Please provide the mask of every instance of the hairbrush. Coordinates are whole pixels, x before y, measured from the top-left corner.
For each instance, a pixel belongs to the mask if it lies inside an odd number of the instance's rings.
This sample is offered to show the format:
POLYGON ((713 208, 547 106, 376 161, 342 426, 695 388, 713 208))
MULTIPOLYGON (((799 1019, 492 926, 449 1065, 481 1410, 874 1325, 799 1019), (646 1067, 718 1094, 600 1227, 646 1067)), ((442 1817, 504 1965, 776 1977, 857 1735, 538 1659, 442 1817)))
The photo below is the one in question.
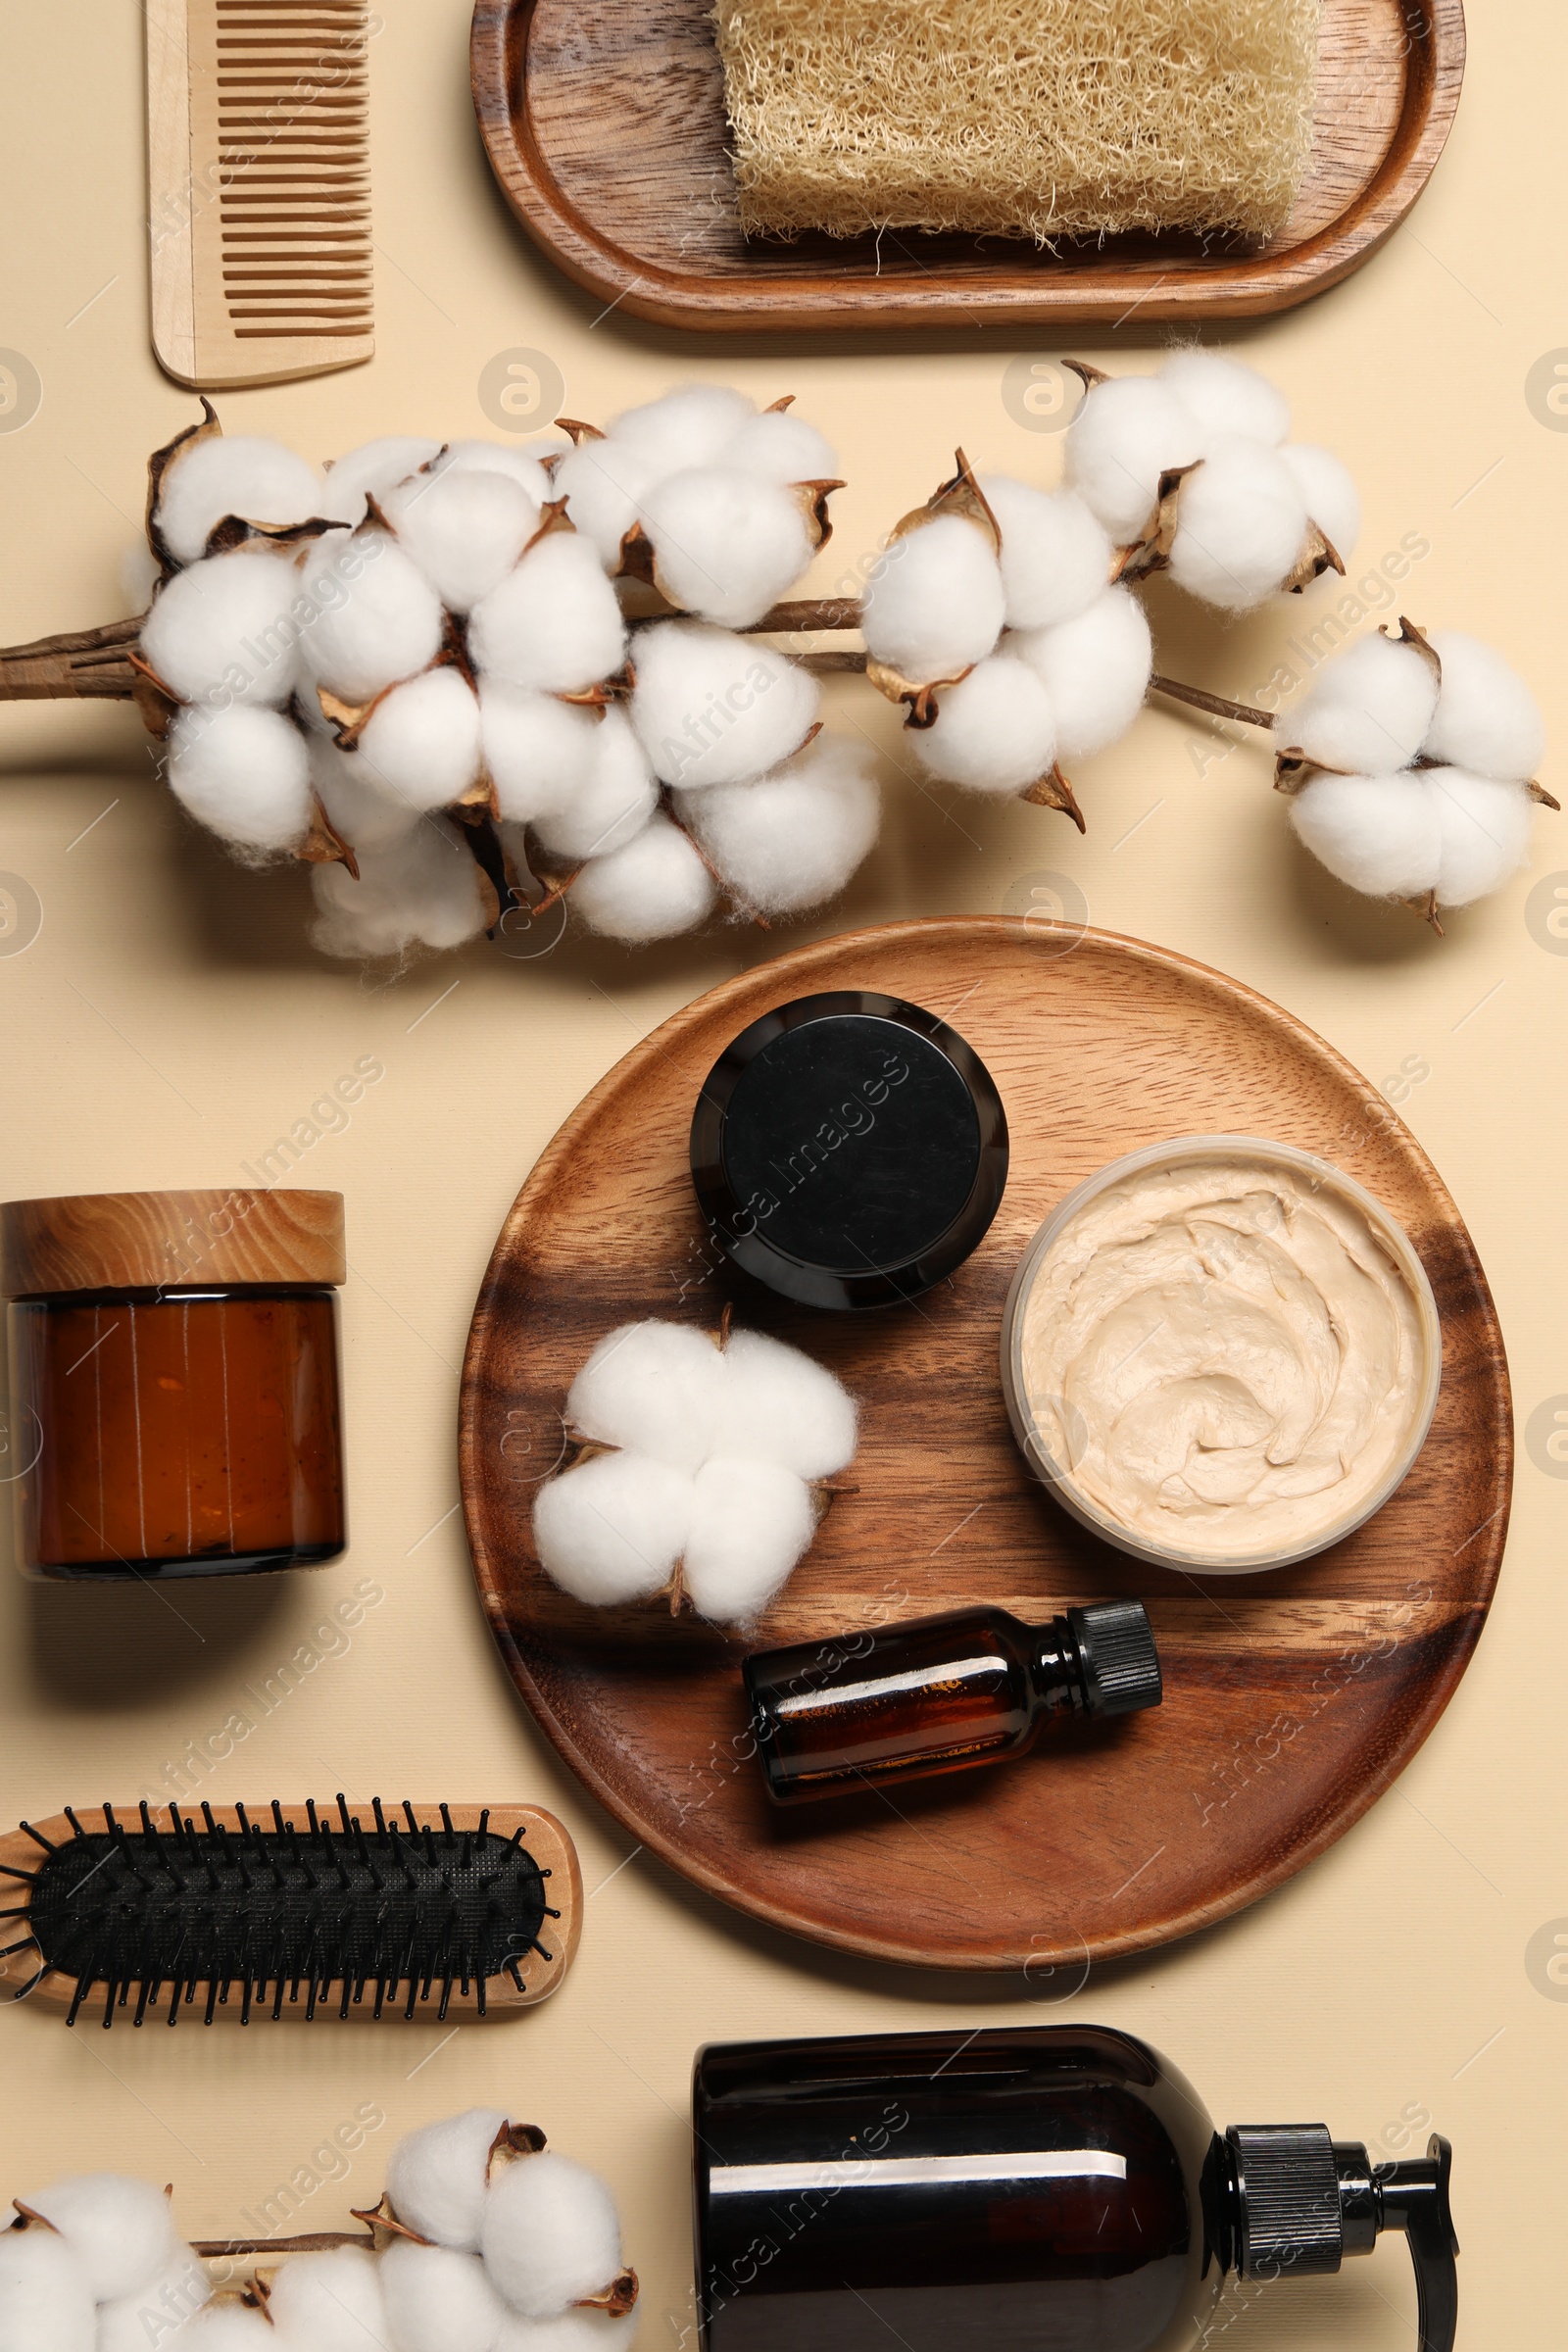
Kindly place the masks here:
POLYGON ((390 1816, 374 1798, 368 1821, 339 1794, 333 1812, 273 1802, 256 1819, 244 1806, 137 1808, 133 1827, 103 1804, 103 1827, 85 1826, 74 1810, 0 1837, 0 1879, 13 1901, 0 1914, 25 1931, 0 1950, 0 1975, 9 1975, 21 1954, 31 1973, 12 1997, 67 2006, 71 2025, 96 1986, 106 2029, 135 1988, 134 2025, 164 2007, 171 2027, 185 2008, 210 2025, 217 2015, 360 2013, 480 2015, 536 2003, 556 1989, 576 1952, 583 1892, 575 1849, 561 1823, 539 1807, 396 1807, 390 1816))

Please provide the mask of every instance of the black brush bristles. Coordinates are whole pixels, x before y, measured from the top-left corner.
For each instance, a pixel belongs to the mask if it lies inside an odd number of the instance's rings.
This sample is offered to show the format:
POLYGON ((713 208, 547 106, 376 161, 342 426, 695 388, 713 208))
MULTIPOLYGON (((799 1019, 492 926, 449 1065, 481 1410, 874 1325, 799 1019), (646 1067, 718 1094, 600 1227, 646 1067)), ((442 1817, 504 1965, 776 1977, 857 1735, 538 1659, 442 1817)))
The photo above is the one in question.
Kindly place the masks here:
POLYGON ((375 2017, 406 1986, 406 2017, 438 1986, 442 2018, 456 1988, 486 2010, 485 1982, 502 1976, 521 1986, 516 1960, 533 1951, 551 1960, 540 1934, 560 1913, 546 1902, 545 1871, 515 1837, 490 1833, 486 1813, 475 1830, 455 1829, 447 1806, 434 1827, 406 1805, 407 1829, 375 1802, 369 1827, 338 1796, 335 1821, 309 1807, 307 1828, 288 1823, 274 1799, 269 1828, 235 1807, 238 1828, 222 1827, 205 1804, 200 1819, 175 1807, 161 1830, 144 1802, 132 1831, 105 1804, 103 1829, 88 1829, 68 1813, 74 1836, 56 1844, 21 1825, 46 1851, 23 1912, 42 1968, 75 1980, 68 2023, 99 1987, 106 2029, 135 1987, 134 2025, 166 2001, 170 2026, 184 2007, 210 2024, 219 2010, 237 2007, 242 2023, 265 2004, 274 2020, 295 2003, 313 2018, 336 1985, 335 2014, 344 2018, 371 1992, 375 2017))

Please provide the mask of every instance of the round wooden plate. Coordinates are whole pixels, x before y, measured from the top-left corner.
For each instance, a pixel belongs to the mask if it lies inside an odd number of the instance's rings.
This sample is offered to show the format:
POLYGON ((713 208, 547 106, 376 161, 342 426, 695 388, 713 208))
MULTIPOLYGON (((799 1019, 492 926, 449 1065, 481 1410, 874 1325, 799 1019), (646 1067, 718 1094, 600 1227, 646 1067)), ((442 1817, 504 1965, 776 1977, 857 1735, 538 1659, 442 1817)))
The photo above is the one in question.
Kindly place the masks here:
POLYGON ((1484 1276, 1457 1209, 1417 1144, 1366 1081, 1292 1015, 1223 976, 1143 942, 1020 920, 964 918, 895 924, 801 949, 738 977, 675 1014, 613 1068, 562 1129, 533 1171, 500 1234, 472 1323, 461 1406, 462 1482, 470 1544, 489 1619, 518 1690, 564 1758, 636 1838, 713 1894, 773 1925, 861 1955, 938 1968, 1065 1971, 1176 1938, 1239 1910, 1321 1853, 1387 1788, 1436 1723, 1477 1642, 1499 1568, 1511 1491, 1511 1408, 1501 1335, 1484 1276), (999 1320, 1012 1268, 1039 1223, 1066 1191, 1118 1153, 1198 1130, 1272 1135, 1330 1158, 1371 1190, 1407 1231, 1432 1279, 1445 1333, 1442 1392, 1428 1444, 1398 1494, 1360 1533, 1313 1561, 1263 1576, 1203 1578, 1147 1568, 1093 1540, 1031 1481, 1009 1436, 998 1376, 999 1320), (863 1401, 860 1450, 815 1543, 750 1646, 821 1638, 981 1599, 1034 1620, 1108 1593, 1137 1593, 1149 1607, 1166 1669, 1165 1705, 1113 1727, 1050 1739, 1020 1762, 778 1815, 751 1756, 736 1640, 661 1606, 593 1612, 558 1592, 534 1560, 529 1520, 535 1486, 563 1458, 565 1389, 594 1342, 622 1321, 657 1315, 713 1328, 731 1297, 739 1321, 777 1333, 828 1363, 863 1401), (687 1129, 700 1084, 728 1039, 766 1008, 815 990, 869 987, 916 1001, 956 1024, 992 1069, 1013 1137, 1009 1186, 988 1240, 951 1282, 907 1307, 851 1317, 795 1309, 731 1274, 705 1238, 687 1171, 687 1129))

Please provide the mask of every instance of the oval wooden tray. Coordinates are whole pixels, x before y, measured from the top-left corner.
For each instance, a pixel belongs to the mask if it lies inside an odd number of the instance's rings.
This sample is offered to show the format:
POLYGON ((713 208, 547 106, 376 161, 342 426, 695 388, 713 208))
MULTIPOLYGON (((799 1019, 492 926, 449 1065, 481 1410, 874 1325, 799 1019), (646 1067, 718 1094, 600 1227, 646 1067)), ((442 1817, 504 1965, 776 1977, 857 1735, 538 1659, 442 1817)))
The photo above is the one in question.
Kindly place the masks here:
POLYGON ((1466 54, 1462 0, 1324 0, 1313 160, 1290 222, 1265 245, 1128 237, 1039 252, 1029 243, 887 231, 880 239, 748 242, 737 221, 720 68, 710 29, 711 0, 477 0, 471 31, 471 85, 483 139, 507 201, 535 240, 568 275, 605 302, 664 325, 712 330, 1116 323, 1133 311, 1146 322, 1254 315, 1286 309, 1347 276, 1396 229, 1422 191, 1442 152, 1457 106, 1466 54))
POLYGON ((843 1949, 922 1966, 1045 1972, 1159 1944, 1236 1912, 1324 1851, 1377 1798, 1421 1744, 1452 1692, 1480 1633, 1500 1563, 1511 1489, 1511 1410, 1503 1346, 1486 1281, 1455 1206, 1418 1145, 1362 1077, 1286 1011, 1223 976, 1150 945, 1091 931, 1067 954, 1069 936, 1005 917, 895 924, 798 950, 725 984, 673 1016, 608 1074, 550 1144, 514 1206, 495 1249, 471 1327, 461 1403, 461 1472, 470 1544, 491 1626, 518 1690, 564 1758, 633 1836, 706 1889, 767 1922, 843 1949), (1051 1205, 1114 1155, 1197 1130, 1273 1135, 1330 1158, 1372 1191, 1407 1230, 1432 1281, 1445 1330, 1443 1388, 1428 1444, 1401 1490, 1363 1531, 1314 1561, 1260 1577, 1203 1579, 1143 1567, 1080 1530, 1029 1477, 1009 1436, 998 1371, 1000 1317, 1012 1269, 1051 1205), (536 1566, 529 1534, 533 1489, 563 1455, 563 1397, 591 1345, 623 1320, 662 1315, 713 1328, 729 1296, 742 1322, 775 1332, 829 1363, 863 1401, 854 1481, 760 1629, 760 1644, 819 1638, 985 1598, 1034 1620, 1107 1593, 1144 1597, 1166 1664, 1166 1703, 1110 1731, 1054 1739, 1014 1764, 777 1815, 751 1761, 738 1662, 747 1644, 658 1607, 601 1613, 571 1602, 536 1566), (993 1071, 1013 1137, 1008 1189, 987 1241, 953 1280, 907 1308, 849 1317, 792 1308, 715 1266, 688 1180, 686 1132, 700 1083, 728 1039, 767 1007, 815 991, 856 986, 910 997, 955 1023, 993 1071))

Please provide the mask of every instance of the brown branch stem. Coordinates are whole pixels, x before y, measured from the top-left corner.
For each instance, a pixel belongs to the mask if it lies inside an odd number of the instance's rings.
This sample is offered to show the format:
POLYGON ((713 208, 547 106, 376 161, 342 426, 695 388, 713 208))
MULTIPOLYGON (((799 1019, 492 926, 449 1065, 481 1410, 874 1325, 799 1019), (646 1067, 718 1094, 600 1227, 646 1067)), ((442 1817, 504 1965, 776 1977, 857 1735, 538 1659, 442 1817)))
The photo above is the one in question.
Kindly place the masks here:
POLYGON ((265 2253, 280 2255, 356 2246, 373 2250, 373 2232, 323 2231, 283 2238, 206 2240, 192 2241, 192 2251, 203 2260, 246 2256, 265 2253))
POLYGON ((785 601, 774 606, 743 633, 793 633, 859 629, 862 624, 862 606, 858 599, 805 599, 785 601))
POLYGON ((1149 690, 1211 714, 1270 730, 1274 727, 1273 715, 1260 710, 1155 673, 1150 678, 1149 690))
POLYGON ((48 637, 19 647, 0 650, 0 702, 53 699, 110 699, 127 701, 135 699, 136 673, 129 657, 140 636, 142 617, 134 615, 94 628, 48 637))

